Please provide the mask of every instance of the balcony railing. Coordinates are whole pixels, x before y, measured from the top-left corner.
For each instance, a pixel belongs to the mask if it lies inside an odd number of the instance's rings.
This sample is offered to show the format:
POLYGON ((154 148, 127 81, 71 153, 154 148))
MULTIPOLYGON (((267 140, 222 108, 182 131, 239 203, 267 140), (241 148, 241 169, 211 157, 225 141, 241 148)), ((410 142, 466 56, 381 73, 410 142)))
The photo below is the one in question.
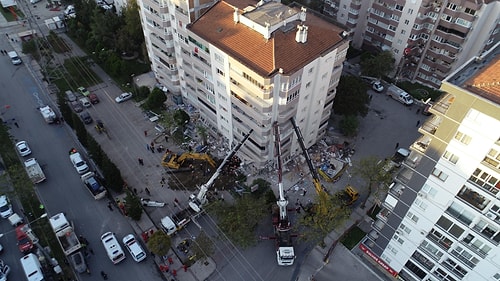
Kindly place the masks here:
POLYGON ((454 96, 447 94, 437 102, 433 104, 433 105, 430 110, 432 114, 433 109, 434 110, 442 114, 446 114, 447 111, 454 100, 454 96))
POLYGON ((434 135, 441 122, 441 118, 435 116, 435 117, 425 122, 425 123, 418 129, 424 131, 432 135, 434 135))

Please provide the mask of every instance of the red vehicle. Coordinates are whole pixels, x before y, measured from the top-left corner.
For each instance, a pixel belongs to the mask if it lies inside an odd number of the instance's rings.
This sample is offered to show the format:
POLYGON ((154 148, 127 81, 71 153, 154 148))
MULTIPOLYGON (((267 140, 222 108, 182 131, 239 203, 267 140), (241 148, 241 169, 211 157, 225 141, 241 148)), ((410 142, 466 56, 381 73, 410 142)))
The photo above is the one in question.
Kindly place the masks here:
POLYGON ((19 225, 21 226, 16 227, 16 233, 17 243, 20 251, 24 254, 30 252, 33 248, 33 243, 31 239, 29 237, 23 230, 24 225, 19 225))

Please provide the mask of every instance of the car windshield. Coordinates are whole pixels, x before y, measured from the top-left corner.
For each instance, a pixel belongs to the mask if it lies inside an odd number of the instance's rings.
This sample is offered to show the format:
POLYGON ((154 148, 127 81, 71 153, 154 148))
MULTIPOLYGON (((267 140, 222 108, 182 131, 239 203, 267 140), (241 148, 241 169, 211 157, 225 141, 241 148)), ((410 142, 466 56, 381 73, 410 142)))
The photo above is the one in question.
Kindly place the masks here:
POLYGON ((11 207, 7 204, 0 207, 0 212, 4 212, 9 210, 10 208, 11 207))

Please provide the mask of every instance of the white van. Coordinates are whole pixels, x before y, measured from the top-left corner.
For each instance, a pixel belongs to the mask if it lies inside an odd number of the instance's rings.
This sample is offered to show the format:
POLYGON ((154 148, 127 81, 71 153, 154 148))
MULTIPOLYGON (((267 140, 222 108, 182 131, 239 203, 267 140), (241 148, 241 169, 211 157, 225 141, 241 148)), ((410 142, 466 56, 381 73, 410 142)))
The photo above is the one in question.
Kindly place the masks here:
POLYGON ((106 232, 101 236, 101 240, 104 247, 110 260, 115 264, 117 264, 123 260, 124 260, 126 256, 125 255, 115 236, 112 232, 106 232))
POLYGON ((10 51, 9 50, 8 55, 11 60, 11 61, 14 65, 18 65, 22 63, 22 60, 21 59, 15 51, 10 51))
POLYGON ((35 254, 31 253, 29 253, 20 259, 22 267, 28 281, 41 281, 45 280, 42 271, 41 265, 38 258, 35 254))

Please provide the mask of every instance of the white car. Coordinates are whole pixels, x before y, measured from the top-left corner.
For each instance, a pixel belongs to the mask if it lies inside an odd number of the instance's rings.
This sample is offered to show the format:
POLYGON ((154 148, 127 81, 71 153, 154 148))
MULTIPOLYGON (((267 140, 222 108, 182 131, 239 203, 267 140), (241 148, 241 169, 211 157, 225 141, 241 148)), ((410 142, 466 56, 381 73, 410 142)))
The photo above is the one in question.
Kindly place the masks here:
POLYGON ((374 81, 372 85, 372 89, 377 92, 380 93, 384 90, 384 87, 380 81, 374 81))
POLYGON ((7 281, 7 277, 10 272, 10 268, 7 264, 6 266, 2 260, 0 260, 0 281, 7 281))
POLYGON ((78 153, 76 149, 72 148, 70 151, 70 155, 69 156, 72 163, 76 170, 79 174, 83 174, 89 171, 89 168, 87 164, 82 158, 80 154, 81 153, 78 153))
POLYGON ((19 141, 21 142, 16 143, 16 147, 20 155, 24 157, 30 155, 32 152, 29 147, 27 142, 25 141, 19 141))
POLYGON ((117 264, 125 259, 125 255, 114 234, 114 233, 110 232, 106 232, 101 236, 101 240, 104 247, 108 256, 113 263, 113 264, 117 264))
POLYGON ((13 214, 12 206, 10 202, 10 201, 6 195, 2 195, 1 197, 0 195, 0 216, 3 218, 7 218, 11 215, 13 214))
POLYGON ((119 95, 119 96, 115 98, 115 101, 118 103, 124 102, 132 98, 133 94, 129 92, 126 92, 119 95))
POLYGON ((126 249, 128 250, 132 257, 136 262, 140 262, 146 258, 146 254, 145 252, 139 243, 138 243, 133 234, 129 234, 124 237, 122 241, 126 249))

